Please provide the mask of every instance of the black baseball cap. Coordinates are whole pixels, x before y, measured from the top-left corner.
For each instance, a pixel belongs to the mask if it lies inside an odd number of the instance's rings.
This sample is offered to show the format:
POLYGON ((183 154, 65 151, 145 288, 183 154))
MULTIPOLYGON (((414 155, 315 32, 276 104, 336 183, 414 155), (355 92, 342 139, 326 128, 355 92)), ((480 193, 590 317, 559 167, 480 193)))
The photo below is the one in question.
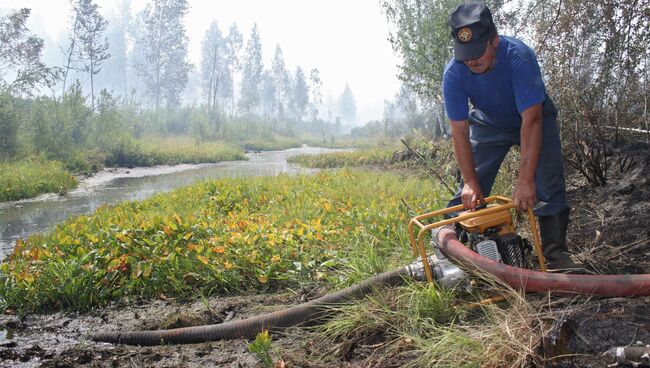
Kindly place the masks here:
POLYGON ((493 21, 491 12, 483 2, 472 2, 459 5, 451 14, 449 18, 449 23, 455 43, 454 51, 456 60, 463 60, 476 59, 483 55, 488 41, 496 32, 496 27, 493 21))

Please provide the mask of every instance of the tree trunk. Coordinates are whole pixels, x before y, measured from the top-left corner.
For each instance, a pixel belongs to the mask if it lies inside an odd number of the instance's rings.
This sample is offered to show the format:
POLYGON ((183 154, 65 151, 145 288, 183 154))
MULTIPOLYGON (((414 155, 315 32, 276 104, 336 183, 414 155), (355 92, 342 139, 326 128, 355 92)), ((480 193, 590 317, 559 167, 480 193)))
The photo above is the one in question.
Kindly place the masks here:
POLYGON ((91 111, 95 112, 95 105, 94 86, 94 63, 92 59, 90 61, 90 71, 91 91, 91 105, 92 109, 91 111))
POLYGON ((216 70, 217 49, 217 45, 215 45, 214 48, 213 58, 211 66, 211 70, 209 86, 208 95, 208 104, 211 112, 214 112, 213 97, 213 93, 214 81, 216 70))
MULTIPOLYGON (((72 56, 74 51, 76 40, 74 36, 73 36, 71 40, 71 43, 67 57, 67 61, 64 73, 64 75, 62 87, 62 97, 66 92, 66 84, 69 71, 72 69, 72 56)), ((75 22, 73 28, 73 32, 76 27, 77 23, 77 21, 75 18, 75 22)))

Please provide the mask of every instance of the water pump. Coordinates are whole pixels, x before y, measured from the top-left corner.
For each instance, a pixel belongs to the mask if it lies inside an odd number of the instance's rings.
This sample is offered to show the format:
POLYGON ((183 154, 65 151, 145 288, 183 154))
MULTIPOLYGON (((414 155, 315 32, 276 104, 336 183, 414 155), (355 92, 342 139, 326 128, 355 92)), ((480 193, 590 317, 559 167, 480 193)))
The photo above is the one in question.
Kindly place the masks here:
MULTIPOLYGON (((456 222, 456 230, 459 235, 459 239, 479 254, 495 261, 504 263, 515 267, 524 268, 528 267, 528 261, 532 248, 528 240, 523 238, 517 234, 515 229, 510 211, 503 211, 485 214, 482 214, 482 209, 493 207, 494 206, 480 206, 477 210, 476 216, 463 221, 456 222)), ((469 214, 470 211, 460 213, 459 215, 469 214)))
MULTIPOLYGON (((444 227, 453 226, 459 240, 480 255, 494 261, 518 268, 529 268, 529 261, 532 248, 529 242, 517 234, 512 217, 511 211, 515 206, 511 199, 499 196, 493 196, 485 199, 485 203, 478 207, 476 211, 464 211, 462 205, 447 208, 414 217, 409 223, 409 233, 414 256, 422 260, 428 282, 433 282, 437 279, 434 273, 435 263, 430 266, 424 241, 425 236, 432 234, 432 241, 437 241, 436 232, 444 227), (430 224, 426 223, 439 216, 449 217, 430 224), (456 216, 450 217, 453 212, 456 216), (418 227, 420 232, 415 233, 418 227)), ((531 208, 527 211, 534 247, 541 271, 545 272, 546 268, 543 256, 536 221, 531 208)), ((434 243, 434 252, 436 247, 434 243)))

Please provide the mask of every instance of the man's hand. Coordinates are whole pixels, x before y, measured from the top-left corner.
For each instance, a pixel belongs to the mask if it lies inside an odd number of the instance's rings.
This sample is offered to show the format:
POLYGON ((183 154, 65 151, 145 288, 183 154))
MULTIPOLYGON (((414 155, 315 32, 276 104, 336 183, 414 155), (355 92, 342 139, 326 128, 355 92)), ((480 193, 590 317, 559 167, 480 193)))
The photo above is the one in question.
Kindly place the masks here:
POLYGON ((461 198, 464 208, 472 211, 476 210, 477 201, 480 201, 482 203, 486 203, 481 189, 479 184, 475 182, 469 183, 465 182, 463 188, 461 192, 461 198))
POLYGON ((537 202, 536 195, 536 191, 535 184, 533 180, 523 180, 519 179, 514 189, 513 194, 514 204, 517 209, 521 211, 525 211, 529 208, 533 208, 537 202))

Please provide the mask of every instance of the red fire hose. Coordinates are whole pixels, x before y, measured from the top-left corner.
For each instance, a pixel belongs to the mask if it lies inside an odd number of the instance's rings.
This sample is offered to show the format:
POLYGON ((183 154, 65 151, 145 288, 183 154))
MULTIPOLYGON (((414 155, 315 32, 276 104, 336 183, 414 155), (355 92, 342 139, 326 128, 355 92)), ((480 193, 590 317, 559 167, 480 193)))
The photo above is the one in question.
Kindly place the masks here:
POLYGON ((438 238, 441 252, 450 259, 469 269, 486 272, 495 276, 515 289, 531 292, 549 292, 563 294, 579 294, 610 297, 650 296, 650 274, 620 275, 573 275, 542 272, 513 267, 491 260, 476 253, 469 249, 458 240, 453 229, 444 226, 438 232, 438 238))

